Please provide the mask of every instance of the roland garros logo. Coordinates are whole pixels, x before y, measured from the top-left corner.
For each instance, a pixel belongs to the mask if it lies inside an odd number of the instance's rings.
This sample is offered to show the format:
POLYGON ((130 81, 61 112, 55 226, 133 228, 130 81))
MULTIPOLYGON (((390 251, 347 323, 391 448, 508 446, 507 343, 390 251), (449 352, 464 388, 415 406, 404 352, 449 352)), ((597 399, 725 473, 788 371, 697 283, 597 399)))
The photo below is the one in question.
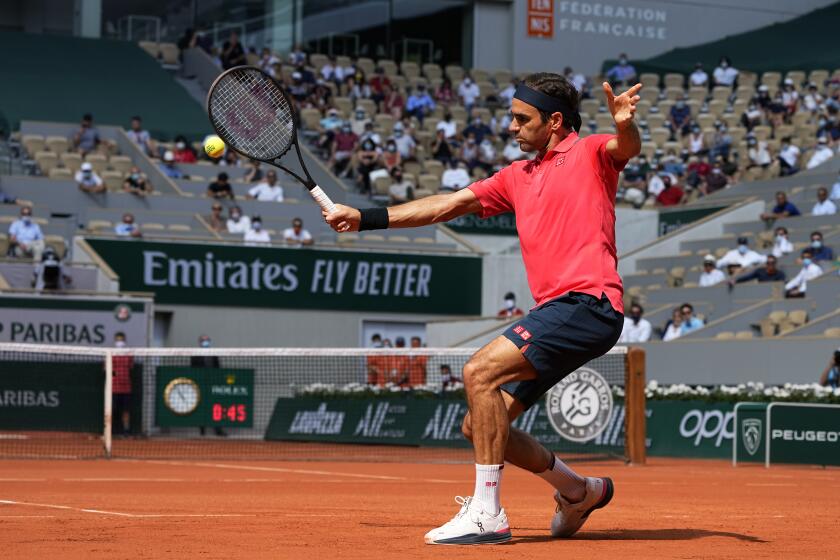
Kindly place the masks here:
POLYGON ((613 406, 612 394, 608 383, 599 373, 592 369, 583 367, 564 378, 547 393, 546 400, 547 414, 549 421, 556 432, 568 440, 576 442, 586 442, 596 437, 607 427, 613 406))

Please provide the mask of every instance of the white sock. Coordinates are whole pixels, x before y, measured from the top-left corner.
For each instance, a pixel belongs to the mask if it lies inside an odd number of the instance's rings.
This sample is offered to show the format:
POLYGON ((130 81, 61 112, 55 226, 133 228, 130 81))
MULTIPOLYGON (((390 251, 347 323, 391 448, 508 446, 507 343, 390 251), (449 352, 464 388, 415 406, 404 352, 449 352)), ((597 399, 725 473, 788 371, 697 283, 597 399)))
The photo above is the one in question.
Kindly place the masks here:
POLYGON ((573 501, 578 501, 585 496, 585 480, 571 469, 559 459, 552 455, 552 462, 547 470, 536 474, 559 491, 562 496, 573 501))
POLYGON ((474 499, 480 501, 486 511, 495 516, 500 512, 500 488, 502 472, 504 465, 486 465, 476 464, 476 479, 474 495, 474 499))

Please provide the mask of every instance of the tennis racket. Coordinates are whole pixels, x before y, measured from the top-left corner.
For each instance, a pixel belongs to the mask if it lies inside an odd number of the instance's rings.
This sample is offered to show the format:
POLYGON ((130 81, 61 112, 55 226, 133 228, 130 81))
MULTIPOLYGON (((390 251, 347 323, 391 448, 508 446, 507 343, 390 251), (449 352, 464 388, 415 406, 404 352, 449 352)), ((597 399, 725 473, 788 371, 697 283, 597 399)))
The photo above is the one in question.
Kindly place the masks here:
POLYGON ((216 133, 231 149, 247 158, 260 161, 282 169, 294 177, 306 187, 313 198, 324 211, 333 212, 337 208, 328 196, 312 179, 303 161, 298 141, 295 110, 290 98, 280 85, 270 76, 258 68, 247 66, 238 66, 223 72, 211 85, 207 99, 207 108, 210 121, 216 133), (305 179, 280 163, 280 158, 288 152, 294 145, 305 179))

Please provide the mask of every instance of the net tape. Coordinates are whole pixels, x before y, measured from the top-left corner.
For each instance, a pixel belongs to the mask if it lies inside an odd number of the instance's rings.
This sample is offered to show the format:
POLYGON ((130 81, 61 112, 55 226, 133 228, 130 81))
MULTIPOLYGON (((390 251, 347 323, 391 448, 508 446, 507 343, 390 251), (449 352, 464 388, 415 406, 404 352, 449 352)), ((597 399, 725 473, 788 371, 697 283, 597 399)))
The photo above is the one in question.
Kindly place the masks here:
POLYGON ((222 139, 236 150, 251 158, 263 160, 271 160, 279 157, 288 150, 294 139, 295 131, 293 110, 284 94, 270 77, 257 69, 249 68, 232 69, 220 78, 214 87, 209 100, 209 113, 213 123, 222 139))

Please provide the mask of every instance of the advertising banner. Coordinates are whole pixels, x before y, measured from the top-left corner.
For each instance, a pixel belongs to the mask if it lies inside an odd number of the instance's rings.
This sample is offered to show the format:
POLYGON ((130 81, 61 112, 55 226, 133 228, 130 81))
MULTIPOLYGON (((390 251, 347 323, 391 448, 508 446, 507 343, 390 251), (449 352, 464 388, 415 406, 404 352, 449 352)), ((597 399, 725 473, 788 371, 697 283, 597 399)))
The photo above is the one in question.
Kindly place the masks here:
POLYGON ((290 249, 286 248, 182 243, 160 243, 132 240, 87 239, 90 245, 119 276, 121 290, 153 292, 157 303, 174 304, 271 308, 398 312, 456 315, 478 315, 481 311, 481 257, 416 255, 410 254, 290 249))
POLYGON ((659 215, 659 220, 658 235, 663 236, 684 226, 726 208, 726 206, 710 206, 706 207, 685 209, 665 210, 660 210, 659 215))
POLYGON ((467 214, 449 221, 446 225, 455 231, 460 233, 475 234, 496 235, 517 236, 516 221, 515 214, 511 213, 504 213, 484 219, 475 214, 467 214))
POLYGON ((768 453, 768 465, 774 463, 792 463, 822 465, 840 465, 840 405, 829 405, 805 403, 772 403, 767 407, 768 453))

